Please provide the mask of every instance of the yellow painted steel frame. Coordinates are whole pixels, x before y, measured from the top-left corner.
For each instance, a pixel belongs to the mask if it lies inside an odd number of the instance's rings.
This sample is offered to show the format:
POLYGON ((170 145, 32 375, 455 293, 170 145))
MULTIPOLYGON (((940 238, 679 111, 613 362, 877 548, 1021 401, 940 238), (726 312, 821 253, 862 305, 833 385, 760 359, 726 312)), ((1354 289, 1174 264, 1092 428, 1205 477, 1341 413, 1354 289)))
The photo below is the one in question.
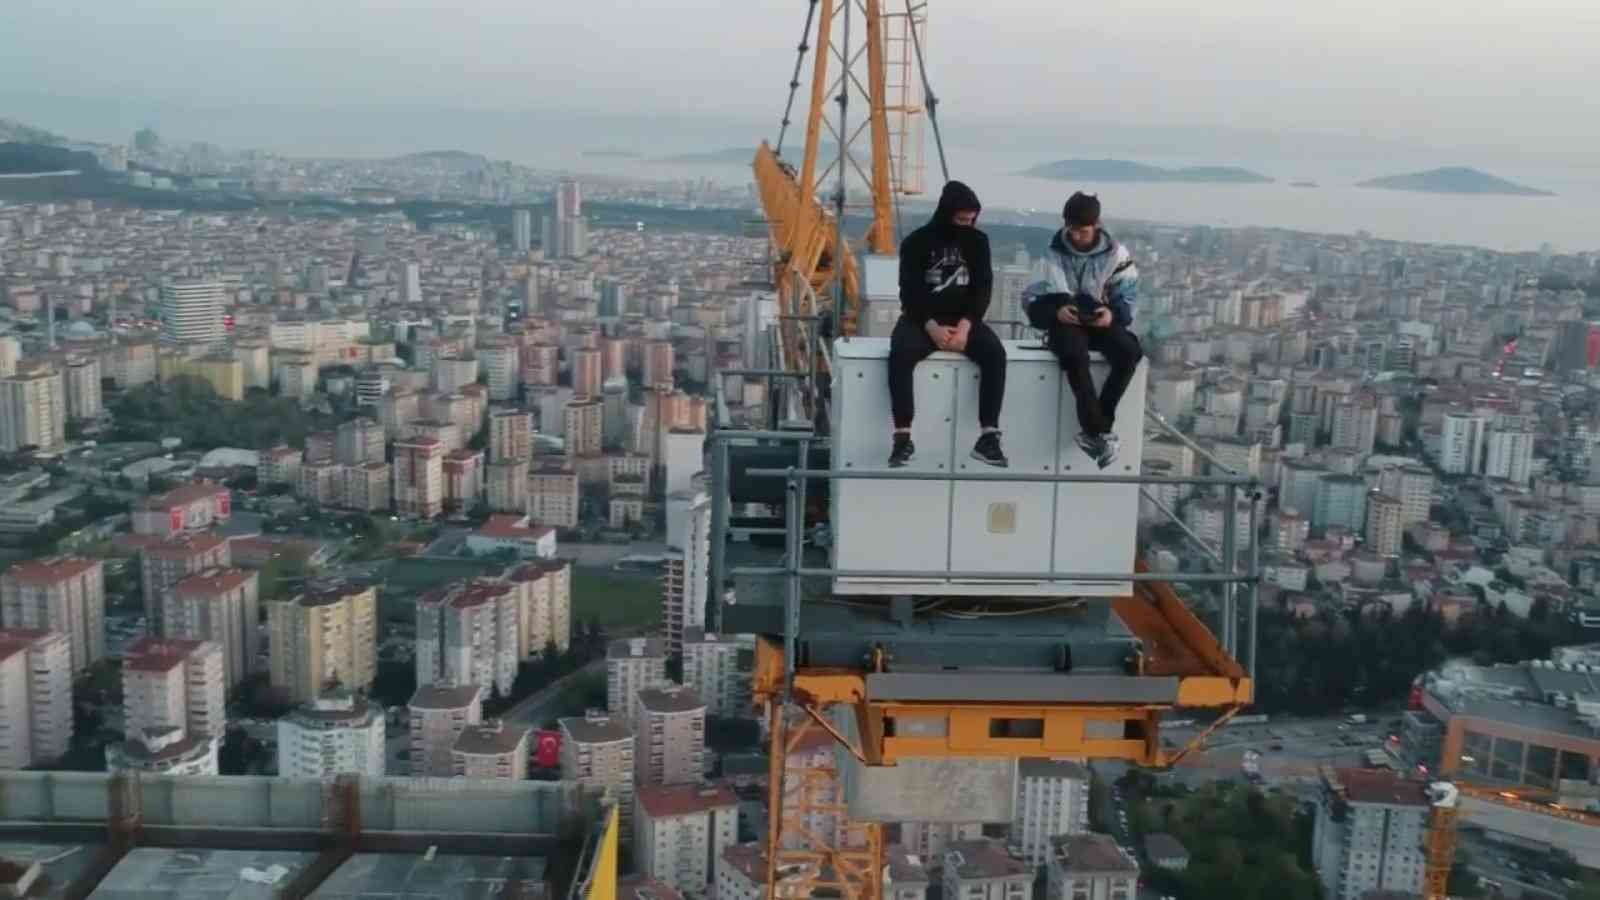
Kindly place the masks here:
POLYGON ((791 721, 788 708, 780 703, 770 703, 769 713, 772 747, 769 774, 769 841, 766 878, 768 898, 804 898, 814 896, 817 889, 827 889, 851 900, 878 900, 882 885, 883 837, 881 824, 850 821, 847 817, 847 805, 832 755, 817 765, 789 765, 790 756, 818 721, 809 717, 791 721))
POLYGON ((1456 826, 1459 810, 1454 807, 1435 806, 1431 810, 1425 848, 1425 873, 1423 897, 1427 900, 1447 900, 1449 874, 1453 864, 1456 846, 1456 826))

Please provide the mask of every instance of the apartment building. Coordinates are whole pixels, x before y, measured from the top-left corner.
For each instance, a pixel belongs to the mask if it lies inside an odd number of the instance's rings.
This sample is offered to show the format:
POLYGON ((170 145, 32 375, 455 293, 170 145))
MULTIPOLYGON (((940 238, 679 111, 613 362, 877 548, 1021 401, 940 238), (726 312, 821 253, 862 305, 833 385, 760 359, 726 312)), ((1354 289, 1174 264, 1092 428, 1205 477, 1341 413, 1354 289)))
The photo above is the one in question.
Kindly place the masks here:
POLYGON ((1047 892, 1049 900, 1137 900, 1139 893, 1138 887, 1139 865, 1136 857, 1107 834, 1085 833, 1058 837, 1052 840, 1047 872, 1047 892))
POLYGON ((164 635, 164 622, 172 591, 176 584, 191 575, 203 571, 231 566, 231 548, 228 539, 214 534, 195 534, 160 541, 144 546, 141 551, 141 575, 144 609, 152 634, 164 635))
POLYGON ((755 650, 755 636, 750 634, 724 636, 705 632, 702 628, 689 628, 684 631, 683 654, 683 683, 697 692, 709 716, 739 716, 748 714, 752 708, 752 684, 755 650))
POLYGON ((578 474, 569 463, 551 460, 535 460, 530 469, 528 489, 528 513, 531 520, 540 525, 568 529, 577 528, 580 511, 580 486, 578 474))
POLYGON ((417 688, 409 704, 409 748, 410 774, 414 777, 451 777, 456 774, 454 751, 457 740, 466 729, 481 724, 483 689, 475 685, 451 686, 430 685, 417 688))
POLYGON ((217 775, 217 755, 226 725, 225 684, 225 662, 222 647, 209 641, 146 638, 129 649, 123 660, 124 742, 107 748, 107 765, 110 770, 132 770, 170 774, 217 775))
POLYGON ((1028 864, 1035 868, 1046 864, 1051 858, 1054 839, 1060 836, 1088 833, 1089 826, 1090 773, 1079 761, 1022 758, 1017 762, 1016 797, 1009 838, 1011 844, 1020 848, 1028 864))
POLYGON ((441 515, 445 498, 443 464, 446 451, 445 445, 435 437, 416 437, 397 441, 394 445, 393 477, 394 482, 391 494, 396 512, 401 516, 428 519, 441 515))
POLYGON ((285 692, 292 702, 307 704, 334 684, 357 690, 369 688, 376 674, 377 592, 374 586, 351 583, 315 584, 292 600, 268 603, 269 669, 272 686, 285 692))
POLYGON ((327 692, 277 721, 278 775, 289 778, 329 779, 346 773, 370 777, 383 777, 386 773, 386 719, 382 707, 343 687, 327 692))
POLYGON ((641 690, 638 694, 638 712, 636 720, 635 783, 637 787, 699 783, 704 777, 705 739, 705 707, 694 689, 673 686, 641 690))
POLYGON ((508 695, 517 676, 523 630, 521 620, 522 606, 520 593, 509 583, 481 579, 447 585, 424 593, 416 600, 416 675, 418 685, 476 685, 508 695))
POLYGON ((607 681, 607 712, 631 724, 637 721, 638 693, 644 690, 668 685, 666 666, 668 654, 666 642, 658 638, 630 638, 611 641, 608 646, 606 663, 607 681))
POLYGON ((729 787, 698 784, 639 787, 636 794, 635 813, 634 866, 636 871, 688 895, 705 895, 716 880, 716 863, 727 849, 737 844, 739 799, 729 787))
POLYGON ((65 448, 66 399, 62 374, 52 366, 19 364, 17 372, 0 380, 0 451, 14 452, 26 447, 34 448, 40 455, 56 455, 65 448))
POLYGON ((598 711, 589 711, 582 717, 561 718, 558 724, 562 734, 561 753, 561 775, 563 780, 576 783, 583 787, 603 790, 618 807, 621 834, 624 841, 631 839, 633 832, 634 792, 634 734, 625 721, 598 711))
POLYGON ((523 638, 519 646, 519 656, 523 658, 548 651, 553 647, 556 652, 565 652, 571 644, 571 563, 559 560, 546 560, 518 565, 507 574, 507 579, 518 591, 522 610, 523 638))
POLYGON ((166 539, 204 532, 231 519, 231 492, 223 485, 203 481, 180 486, 162 494, 146 497, 134 503, 131 515, 133 533, 166 539))
POLYGON ((104 615, 105 599, 103 565, 99 560, 82 557, 62 556, 15 563, 0 576, 0 620, 6 628, 36 629, 64 634, 70 641, 72 670, 77 673, 104 657, 106 652, 104 615))
POLYGON ((214 642, 223 648, 227 684, 230 689, 261 668, 260 623, 258 576, 255 571, 236 568, 207 569, 174 584, 166 618, 166 631, 168 637, 214 642))
POLYGON ((1312 849, 1314 866, 1321 880, 1325 896, 1334 900, 1360 900, 1371 892, 1384 890, 1420 894, 1425 872, 1424 840, 1430 808, 1424 782, 1405 779, 1390 771, 1346 769, 1333 772, 1325 778, 1314 827, 1312 849))
POLYGON ((1020 854, 1015 853, 1002 841, 981 839, 955 842, 945 849, 943 856, 943 882, 944 896, 953 900, 1029 900, 1035 871, 1020 854))
POLYGON ((20 769, 57 760, 69 750, 74 730, 72 691, 73 675, 70 640, 63 633, 34 629, 0 629, 0 769, 20 769))
POLYGON ((453 774, 459 777, 496 780, 525 780, 528 776, 530 753, 531 730, 496 719, 465 728, 455 741, 451 753, 453 774))

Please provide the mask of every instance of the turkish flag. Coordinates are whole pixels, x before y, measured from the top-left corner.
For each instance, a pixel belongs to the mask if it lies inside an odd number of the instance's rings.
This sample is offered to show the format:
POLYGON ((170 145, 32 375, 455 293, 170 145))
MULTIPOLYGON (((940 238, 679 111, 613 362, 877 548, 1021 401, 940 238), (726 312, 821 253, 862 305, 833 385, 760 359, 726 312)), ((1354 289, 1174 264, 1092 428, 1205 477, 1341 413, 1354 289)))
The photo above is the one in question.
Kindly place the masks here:
POLYGON ((171 531, 175 533, 183 531, 185 523, 185 513, 183 507, 173 507, 169 512, 171 531))
POLYGON ((231 494, 227 491, 223 491, 216 494, 215 509, 215 515, 217 518, 226 519, 230 517, 231 505, 231 494))
POLYGON ((557 768, 560 764, 560 754, 561 736, 559 731, 539 730, 536 734, 535 764, 541 768, 557 768))

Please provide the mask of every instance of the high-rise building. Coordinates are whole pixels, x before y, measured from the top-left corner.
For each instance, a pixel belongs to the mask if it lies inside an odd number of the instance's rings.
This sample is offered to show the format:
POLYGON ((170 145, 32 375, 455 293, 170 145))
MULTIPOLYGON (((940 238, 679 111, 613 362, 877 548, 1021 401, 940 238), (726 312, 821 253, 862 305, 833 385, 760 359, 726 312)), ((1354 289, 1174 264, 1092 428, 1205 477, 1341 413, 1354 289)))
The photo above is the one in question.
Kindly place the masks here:
POLYGON ((70 640, 60 632, 21 628, 0 630, 0 724, 0 769, 20 769, 57 760, 69 750, 74 728, 72 691, 73 677, 70 640))
POLYGON ((597 456, 603 451, 603 406, 599 400, 573 400, 566 405, 564 427, 566 456, 571 457, 597 456))
POLYGON ((414 304, 421 303, 423 299, 421 286, 420 265, 414 262, 409 262, 404 265, 401 275, 401 301, 405 304, 414 304))
POLYGON ((1555 369, 1558 373, 1579 372, 1586 371, 1590 366, 1590 341, 1594 326, 1584 320, 1560 322, 1557 327, 1554 354, 1555 369))
POLYGON ((628 384, 625 378, 618 377, 609 379, 602 385, 602 445, 607 450, 616 450, 625 447, 627 442, 629 421, 628 384))
POLYGON ((1332 446, 1339 449, 1349 450, 1370 456, 1375 446, 1379 411, 1376 397, 1367 392, 1337 403, 1334 412, 1332 434, 1332 446))
POLYGON ((1372 492, 1367 496, 1367 512, 1365 536, 1367 549, 1382 557, 1395 557, 1399 555, 1403 544, 1404 526, 1404 507, 1400 500, 1384 493, 1372 492))
POLYGON ((385 463, 387 436, 381 423, 371 418, 362 417, 342 423, 336 431, 334 461, 344 466, 356 466, 372 463, 385 463))
POLYGON ((67 411, 64 381, 60 372, 49 366, 21 364, 14 375, 0 380, 0 451, 12 452, 31 446, 40 454, 51 455, 61 452, 65 446, 65 426, 67 411))
POLYGON ((210 530, 213 526, 227 522, 231 516, 231 493, 225 486, 212 482, 200 481, 182 485, 162 494, 141 498, 134 503, 132 511, 132 530, 136 534, 167 538, 188 534, 196 534, 210 530))
POLYGON ((388 511, 392 505, 391 491, 392 473, 390 465, 382 462, 370 462, 363 465, 343 467, 343 504, 345 508, 366 512, 388 511))
POLYGON ((268 604, 268 639, 271 686, 285 693, 290 702, 307 703, 335 684, 354 690, 369 689, 376 675, 377 591, 374 586, 345 583, 312 587, 294 599, 268 604))
POLYGON ((6 378, 14 375, 22 356, 20 339, 15 335, 0 335, 0 378, 6 378))
POLYGON ((1412 465, 1385 469, 1380 475, 1378 487, 1382 492, 1398 499, 1402 505, 1402 522, 1404 527, 1430 520, 1436 480, 1432 470, 1422 466, 1412 465))
POLYGON ((531 412, 510 407, 496 407, 491 409, 489 419, 488 459, 490 463, 499 463, 519 461, 525 464, 532 457, 532 441, 533 425, 531 412))
POLYGON ((1320 529, 1339 527, 1357 534, 1364 529, 1366 522, 1366 501, 1368 489, 1364 480, 1354 475, 1330 474, 1319 479, 1317 497, 1312 518, 1313 527, 1320 529))
POLYGON ((1494 428, 1487 433, 1487 455, 1483 473, 1486 477, 1504 479, 1519 485, 1527 485, 1533 475, 1533 454, 1535 438, 1534 432, 1517 428, 1494 428))
POLYGON ((628 638, 610 641, 607 650, 607 710, 610 715, 631 726, 636 722, 639 693, 644 690, 665 686, 670 683, 666 677, 667 643, 659 638, 628 638))
POLYGON ((432 362, 432 383, 435 390, 446 395, 459 392, 466 386, 476 383, 479 372, 479 360, 477 356, 441 356, 432 362))
POLYGON ((528 387, 557 385, 559 373, 559 346, 552 344, 536 344, 524 348, 522 379, 524 385, 528 387))
POLYGON ((1337 770, 1325 778, 1314 827, 1313 863, 1329 900, 1359 900, 1376 891, 1392 891, 1401 894, 1420 894, 1426 866, 1425 840, 1430 809, 1424 781, 1405 779, 1388 770, 1346 770, 1337 770))
POLYGON ((571 563, 551 560, 526 563, 511 571, 507 578, 519 593, 525 635, 519 646, 519 657, 567 651, 571 642, 571 563))
POLYGON ((236 341, 233 350, 234 359, 240 364, 245 390, 256 388, 262 390, 270 390, 272 378, 270 341, 260 338, 244 338, 236 341))
POLYGON ((564 529, 576 528, 579 522, 580 510, 580 485, 578 476, 569 463, 562 460, 535 460, 531 465, 528 480, 528 515, 535 524, 564 529))
POLYGON ((64 376, 67 419, 73 421, 86 421, 98 418, 103 411, 100 358, 93 356, 71 356, 67 361, 64 376))
POLYGON ((469 727, 480 724, 482 720, 481 708, 483 689, 476 685, 451 686, 427 685, 418 688, 408 705, 409 715, 409 747, 410 775, 414 777, 451 777, 456 774, 453 753, 457 738, 469 727))
POLYGON ((219 744, 226 728, 225 665, 222 648, 213 642, 146 638, 130 648, 123 658, 123 709, 125 742, 107 748, 107 767, 113 770, 132 770, 191 775, 216 775, 219 744))
POLYGON ((277 721, 278 772, 281 777, 325 780, 346 774, 380 778, 386 774, 386 720, 382 706, 344 687, 326 692, 277 721))
POLYGON ((706 895, 716 876, 716 861, 737 842, 739 799, 729 787, 686 784, 670 786, 638 786, 636 796, 634 855, 635 870, 685 894, 695 896, 706 895))
POLYGON ((515 400, 520 384, 520 353, 518 345, 512 338, 504 336, 492 336, 481 341, 477 350, 479 366, 486 379, 490 401, 505 402, 515 400))
POLYGON ((485 493, 488 507, 491 513, 526 513, 528 509, 528 463, 522 459, 488 464, 485 470, 485 493))
POLYGON ((623 841, 630 840, 633 834, 634 804, 634 738, 632 730, 623 719, 590 710, 584 716, 561 718, 558 724, 562 734, 561 749, 561 774, 563 781, 577 783, 580 787, 604 791, 609 800, 616 803, 619 814, 619 830, 623 841))
POLYGON ((72 672, 80 672, 106 655, 104 614, 105 600, 103 565, 99 560, 80 557, 54 557, 15 563, 0 576, 0 620, 7 629, 33 629, 65 634, 69 642, 72 672))
POLYGON ((165 635, 164 624, 174 586, 188 576, 203 571, 232 565, 229 541, 215 534, 192 534, 170 539, 142 548, 140 570, 144 612, 154 635, 165 635))
POLYGON ((126 390, 156 381, 158 372, 157 344, 147 340, 136 340, 118 343, 113 351, 111 375, 119 388, 126 390))
POLYGON ((423 593, 416 601, 416 680, 418 685, 444 684, 451 685, 475 684, 506 697, 516 678, 524 632, 521 620, 521 597, 509 582, 479 580, 448 585, 423 593))
POLYGON ((652 340, 647 343, 646 347, 644 377, 643 383, 648 387, 659 387, 672 388, 674 384, 674 349, 670 340, 652 340))
POLYGON ((1108 834, 1070 834, 1053 841, 1048 855, 1047 900, 1110 900, 1114 898, 1134 899, 1139 893, 1139 864, 1137 858, 1108 834))
POLYGON ((222 348, 226 339, 223 321, 223 285, 215 281, 173 281, 162 284, 160 295, 161 340, 165 344, 203 352, 222 348))
POLYGON ((446 450, 442 442, 434 437, 417 437, 397 441, 394 445, 393 477, 394 483, 391 494, 396 512, 403 516, 426 519, 435 518, 443 511, 444 497, 443 463, 446 450))
POLYGON ((456 449, 447 453, 442 464, 444 483, 444 511, 452 513, 471 511, 483 496, 484 470, 484 456, 482 452, 466 449, 456 449))
POLYGON ((1487 417, 1475 413, 1457 412, 1448 412, 1444 415, 1442 424, 1439 463, 1440 469, 1446 474, 1481 474, 1488 423, 1487 417))
POLYGON ((582 213, 581 188, 577 181, 565 178, 558 186, 554 200, 554 215, 544 217, 542 224, 542 247, 546 259, 582 257, 587 254, 587 223, 582 213))
POLYGON ((531 250, 532 242, 532 214, 530 210, 524 209, 517 209, 513 211, 512 226, 512 248, 515 253, 525 255, 531 250))
POLYGON ((497 719, 466 727, 457 738, 452 748, 452 768, 454 776, 478 779, 519 781, 528 778, 531 730, 524 726, 516 726, 497 719))
POLYGON ((601 398, 603 383, 603 365, 600 349, 584 347, 573 351, 572 384, 575 400, 586 401, 601 398))
POLYGON ((1084 834, 1089 831, 1090 773, 1081 763, 1067 760, 1023 759, 1018 761, 1016 781, 1016 797, 1008 842, 1019 847, 1031 868, 1045 865, 1050 859, 1053 839, 1060 836, 1084 834))
POLYGON ((675 653, 682 651, 685 631, 692 628, 705 629, 709 586, 708 573, 710 546, 710 499, 703 491, 692 494, 681 492, 668 496, 668 558, 663 571, 663 628, 670 650, 675 653))
POLYGON ((700 783, 704 777, 705 727, 705 708, 694 689, 676 686, 639 690, 637 698, 639 712, 636 720, 635 785, 641 789, 647 786, 700 783))
POLYGON ((174 585, 164 619, 167 637, 212 642, 223 648, 225 664, 225 683, 230 690, 259 669, 260 637, 260 622, 257 572, 240 568, 207 569, 189 576, 174 585))
POLYGON ((682 650, 684 685, 695 690, 711 717, 732 717, 746 715, 752 710, 752 683, 755 649, 755 636, 750 634, 725 636, 705 633, 702 628, 691 627, 684 630, 682 650))

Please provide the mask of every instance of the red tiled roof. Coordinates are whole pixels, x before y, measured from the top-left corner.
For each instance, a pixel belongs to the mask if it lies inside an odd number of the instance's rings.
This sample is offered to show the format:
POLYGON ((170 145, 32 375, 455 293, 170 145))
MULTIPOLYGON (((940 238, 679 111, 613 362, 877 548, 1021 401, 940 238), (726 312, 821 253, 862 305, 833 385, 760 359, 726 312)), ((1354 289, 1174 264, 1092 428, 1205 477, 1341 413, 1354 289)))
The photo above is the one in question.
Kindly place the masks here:
POLYGON ((0 660, 8 659, 17 654, 25 652, 42 638, 50 634, 48 630, 15 628, 0 630, 0 660))
POLYGON ((475 532, 480 536, 486 537, 537 541, 553 533, 555 529, 544 526, 527 527, 519 524, 524 518, 515 515, 493 515, 475 532))
POLYGON ((202 641, 179 639, 161 639, 148 637, 141 640, 130 648, 125 655, 123 665, 124 669, 152 672, 166 672, 183 663, 197 649, 203 645, 202 641))
POLYGON ((156 558, 166 560, 183 560, 198 555, 214 551, 227 543, 227 539, 213 534, 199 534, 181 538, 163 541, 146 549, 145 553, 156 558))
POLYGON ((79 577, 102 565, 99 560, 82 557, 65 556, 38 560, 30 560, 16 563, 3 574, 6 579, 37 586, 53 585, 71 578, 79 577))
POLYGON ((185 506, 228 492, 224 486, 210 482, 198 482, 181 486, 163 494, 142 499, 137 505, 139 509, 154 510, 163 510, 181 506, 185 506))
POLYGON ((1339 769, 1337 773, 1338 782, 1344 789, 1346 797, 1350 802, 1410 806, 1429 806, 1425 782, 1401 778, 1397 773, 1379 770, 1357 769, 1339 769))
POLYGON ((683 816, 719 808, 737 807, 738 799, 731 789, 724 785, 673 785, 640 788, 636 795, 639 804, 653 818, 683 816))
POLYGON ((175 586, 175 592, 179 594, 196 594, 213 597, 237 590, 257 577, 254 572, 235 568, 216 568, 192 575, 181 580, 175 586))

